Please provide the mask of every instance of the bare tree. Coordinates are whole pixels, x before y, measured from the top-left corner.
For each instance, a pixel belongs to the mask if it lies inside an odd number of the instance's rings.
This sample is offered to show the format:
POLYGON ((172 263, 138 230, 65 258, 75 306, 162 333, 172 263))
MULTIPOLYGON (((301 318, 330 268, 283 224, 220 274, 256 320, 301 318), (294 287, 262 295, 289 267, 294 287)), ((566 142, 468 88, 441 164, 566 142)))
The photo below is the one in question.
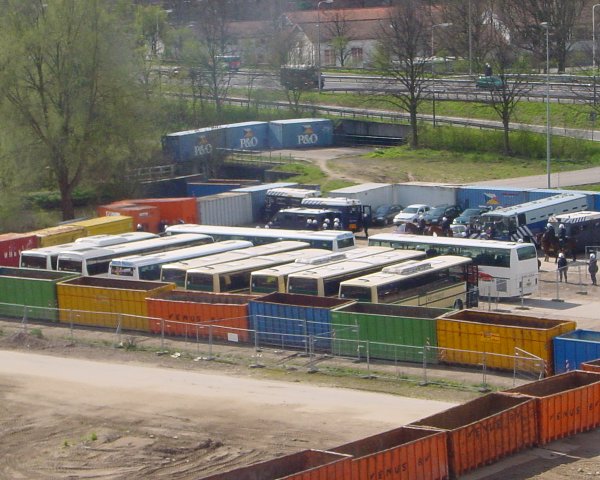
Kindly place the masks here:
POLYGON ((503 19, 507 24, 511 32, 512 41, 516 43, 522 48, 532 52, 542 65, 546 56, 546 49, 544 29, 540 24, 547 21, 549 25, 550 56, 556 63, 559 72, 565 72, 568 54, 571 48, 575 23, 580 16, 586 0, 499 0, 503 14, 503 19))
POLYGON ((430 82, 426 72, 429 33, 431 29, 426 0, 396 0, 386 23, 381 22, 379 32, 379 51, 375 61, 376 67, 389 79, 387 87, 386 96, 391 104, 403 111, 408 112, 411 129, 411 146, 417 147, 419 142, 417 113, 420 105, 423 100, 430 82))
POLYGON ((328 43, 332 46, 336 63, 343 67, 350 56, 351 52, 349 45, 352 34, 351 25, 343 11, 331 11, 326 16, 326 31, 328 43))

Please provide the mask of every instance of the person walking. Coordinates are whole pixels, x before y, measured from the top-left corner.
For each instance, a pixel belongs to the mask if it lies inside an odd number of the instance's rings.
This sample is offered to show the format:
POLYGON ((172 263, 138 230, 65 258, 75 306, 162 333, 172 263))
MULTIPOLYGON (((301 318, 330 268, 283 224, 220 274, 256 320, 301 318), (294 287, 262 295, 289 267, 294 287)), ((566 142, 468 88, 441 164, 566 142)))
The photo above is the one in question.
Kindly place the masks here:
POLYGON ((592 282, 592 285, 597 285, 597 282, 596 275, 598 271, 597 259, 594 253, 593 252, 590 256, 588 268, 592 282))
POLYGON ((568 283, 567 276, 568 267, 568 263, 564 253, 560 252, 558 258, 557 266, 559 272, 560 282, 562 282, 564 277, 565 284, 566 283, 568 283))

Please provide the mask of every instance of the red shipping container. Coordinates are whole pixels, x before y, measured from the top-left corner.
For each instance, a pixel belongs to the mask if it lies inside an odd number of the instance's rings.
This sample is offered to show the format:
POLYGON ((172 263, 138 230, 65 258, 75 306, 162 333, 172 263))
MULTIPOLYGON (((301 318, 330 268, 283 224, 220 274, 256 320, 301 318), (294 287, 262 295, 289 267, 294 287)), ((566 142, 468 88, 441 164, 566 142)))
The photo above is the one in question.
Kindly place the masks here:
POLYGON ((160 212, 160 218, 164 225, 172 225, 180 223, 187 223, 194 224, 198 223, 197 208, 197 202, 195 197, 178 197, 174 198, 156 198, 134 199, 130 202, 141 205, 149 205, 157 207, 160 212))
POLYGON ((600 359, 596 360, 581 363, 580 368, 584 371, 599 373, 600 373, 600 359))
POLYGON ((0 234, 0 266, 19 267, 19 258, 21 251, 38 247, 38 238, 35 234, 27 233, 7 233, 3 234, 0 234))
POLYGON ((328 451, 352 456, 352 480, 371 479, 406 480, 420 479, 437 480, 444 480, 448 478, 449 472, 446 432, 408 427, 401 427, 396 429, 385 432, 334 448, 328 451))
POLYGON ((593 429, 600 425, 600 374, 591 372, 577 371, 572 371, 508 390, 503 393, 514 394, 535 399, 537 407, 538 425, 538 441, 541 446, 555 440, 593 429))
POLYGON ((248 327, 248 302, 258 296, 233 294, 218 294, 202 292, 184 291, 173 291, 166 294, 147 299, 148 311, 149 316, 153 318, 150 322, 150 331, 159 334, 164 327, 165 334, 206 338, 210 336, 223 340, 238 342, 249 342, 248 327))
POLYGON ((160 212, 158 208, 148 205, 138 205, 130 203, 117 202, 107 205, 102 205, 97 207, 98 216, 124 215, 132 217, 134 229, 138 229, 139 224, 142 230, 151 233, 160 233, 160 212))

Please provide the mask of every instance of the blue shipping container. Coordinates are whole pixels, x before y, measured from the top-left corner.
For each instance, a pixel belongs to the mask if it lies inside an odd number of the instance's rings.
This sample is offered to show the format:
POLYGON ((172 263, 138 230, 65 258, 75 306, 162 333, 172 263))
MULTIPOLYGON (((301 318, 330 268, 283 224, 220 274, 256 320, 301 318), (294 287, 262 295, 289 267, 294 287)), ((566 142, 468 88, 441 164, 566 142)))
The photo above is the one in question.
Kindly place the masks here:
POLYGON ((224 148, 224 127, 209 127, 205 128, 178 132, 169 134, 163 137, 163 152, 172 162, 185 162, 203 158, 208 158, 218 149, 224 148))
POLYGON ((162 198, 183 197, 190 196, 187 192, 187 186, 189 182, 197 181, 201 181, 205 178, 204 175, 195 174, 197 175, 190 175, 145 182, 140 185, 140 196, 150 198, 162 198))
POLYGON ((308 348, 305 342, 309 336, 313 336, 313 346, 317 349, 331 350, 331 310, 355 302, 333 298, 281 293, 273 293, 249 302, 249 310, 250 328, 256 331, 260 343, 276 345, 282 347, 308 348))
POLYGON ((268 122, 244 122, 241 123, 225 125, 225 142, 226 148, 233 150, 263 150, 268 148, 268 122))
POLYGON ((327 119, 304 118, 302 119, 293 119, 273 121, 269 122, 269 143, 271 149, 292 148, 321 147, 331 146, 333 141, 333 125, 331 120, 327 119))
POLYGON ((600 359, 600 332, 579 329, 572 332, 558 336, 554 338, 554 362, 555 374, 578 369, 583 362, 600 359))
POLYGON ((268 190, 273 188, 292 187, 299 184, 292 182, 280 182, 278 183, 271 183, 239 188, 232 190, 235 192, 249 193, 251 196, 253 217, 253 221, 260 222, 264 217, 264 210, 266 195, 268 190))
POLYGON ((510 188, 505 188, 489 186, 466 186, 458 188, 457 195, 457 202, 463 208, 475 208, 481 206, 490 206, 494 208, 512 206, 527 202, 530 199, 528 194, 531 189, 510 188))
POLYGON ((237 188, 241 187, 241 183, 224 183, 197 182, 193 183, 187 183, 187 196, 192 197, 199 197, 208 196, 230 191, 237 188))

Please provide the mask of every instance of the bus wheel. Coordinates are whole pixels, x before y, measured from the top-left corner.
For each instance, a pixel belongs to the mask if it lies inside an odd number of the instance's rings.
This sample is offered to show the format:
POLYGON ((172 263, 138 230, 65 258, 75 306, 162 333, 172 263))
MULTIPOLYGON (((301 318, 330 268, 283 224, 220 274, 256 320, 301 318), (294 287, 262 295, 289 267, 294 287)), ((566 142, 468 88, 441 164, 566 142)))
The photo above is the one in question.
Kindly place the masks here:
POLYGON ((457 310, 461 310, 464 308, 463 301, 460 299, 456 299, 458 300, 455 300, 453 308, 457 310))

